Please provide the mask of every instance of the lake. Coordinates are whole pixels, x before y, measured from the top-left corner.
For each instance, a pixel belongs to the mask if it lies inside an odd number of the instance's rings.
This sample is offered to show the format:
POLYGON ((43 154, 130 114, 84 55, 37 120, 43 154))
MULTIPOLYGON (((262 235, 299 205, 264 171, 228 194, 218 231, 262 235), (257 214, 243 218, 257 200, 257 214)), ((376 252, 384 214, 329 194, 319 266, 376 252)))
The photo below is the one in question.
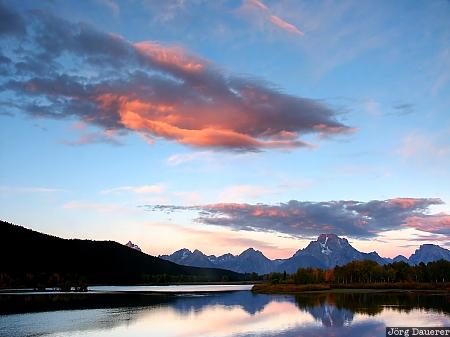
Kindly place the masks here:
POLYGON ((94 287, 90 293, 42 294, 31 293, 23 294, 0 294, 0 336, 16 337, 29 336, 66 336, 77 337, 130 336, 134 337, 163 336, 195 337, 204 336, 283 336, 352 336, 356 337, 385 336, 385 326, 450 326, 450 294, 427 292, 355 292, 311 293, 295 296, 254 294, 246 289, 250 286, 216 286, 172 286, 169 293, 160 293, 161 289, 134 287, 94 287))

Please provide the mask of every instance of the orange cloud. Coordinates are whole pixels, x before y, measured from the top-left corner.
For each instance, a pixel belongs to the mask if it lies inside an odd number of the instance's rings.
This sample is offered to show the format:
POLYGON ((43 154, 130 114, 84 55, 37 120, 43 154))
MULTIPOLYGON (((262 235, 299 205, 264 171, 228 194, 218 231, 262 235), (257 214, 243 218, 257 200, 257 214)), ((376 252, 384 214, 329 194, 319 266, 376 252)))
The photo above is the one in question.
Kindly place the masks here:
MULTIPOLYGON (((6 82, 3 88, 21 95, 20 108, 32 116, 55 118, 77 118, 85 123, 105 129, 104 133, 84 135, 78 141, 65 143, 73 145, 101 142, 118 143, 114 137, 130 131, 136 132, 150 144, 160 138, 195 147, 241 151, 259 151, 265 149, 288 149, 314 146, 300 138, 309 133, 324 135, 350 132, 351 128, 338 121, 336 111, 322 102, 287 94, 262 80, 228 73, 206 60, 189 52, 178 46, 167 46, 151 41, 131 42, 118 35, 99 31, 90 26, 67 22, 58 18, 38 15, 34 16, 26 37, 36 46, 35 50, 48 49, 54 52, 45 54, 45 64, 53 64, 59 69, 29 73, 6 82), (63 54, 88 69, 90 75, 74 75, 66 69, 67 65, 58 63, 58 57, 63 54), (34 32, 35 27, 40 27, 39 35, 34 32), (44 36, 40 40, 35 36, 44 36)), ((246 5, 263 13, 268 22, 291 33, 301 34, 295 26, 270 13, 268 7, 258 0, 249 0, 246 5)))
POLYGON ((313 146, 307 143, 295 139, 298 133, 286 131, 279 132, 283 139, 264 140, 245 133, 234 131, 247 121, 243 120, 217 117, 214 111, 203 111, 203 119, 193 119, 187 108, 184 112, 182 107, 174 104, 160 103, 135 99, 124 95, 115 95, 108 92, 95 97, 100 109, 109 109, 117 106, 121 124, 128 129, 146 133, 167 139, 172 139, 184 144, 198 147, 248 149, 271 148, 292 148, 300 146, 313 146))
POLYGON ((207 62, 193 56, 188 55, 184 50, 178 47, 171 47, 163 46, 159 44, 153 42, 147 41, 135 43, 134 44, 139 53, 151 60, 162 65, 178 67, 184 71, 191 72, 198 72, 203 70, 207 62))

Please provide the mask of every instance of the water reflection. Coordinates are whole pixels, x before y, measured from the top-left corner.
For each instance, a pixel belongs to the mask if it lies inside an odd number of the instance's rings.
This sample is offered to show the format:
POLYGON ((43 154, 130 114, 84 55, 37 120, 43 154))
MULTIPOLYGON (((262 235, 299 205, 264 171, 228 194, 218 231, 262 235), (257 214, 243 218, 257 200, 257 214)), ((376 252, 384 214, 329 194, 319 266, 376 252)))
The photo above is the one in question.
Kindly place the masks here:
MULTIPOLYGON (((62 307, 47 305, 42 306, 46 301, 57 304, 54 295, 40 301, 41 308, 54 311, 0 315, 0 336, 18 337, 35 335, 46 336, 63 336, 70 332, 71 336, 87 337, 116 336, 176 336, 180 337, 203 336, 385 336, 385 325, 440 326, 450 326, 450 299, 448 295, 427 293, 314 293, 292 296, 257 295, 247 291, 238 292, 173 295, 127 294, 86 294, 81 300, 73 298, 65 302, 62 307), (57 309, 69 309, 72 301, 76 310, 55 310, 57 309)), ((1 308, 8 302, 0 297, 1 308)), ((26 301, 36 301, 31 296, 26 301)), ((11 300, 19 301, 18 297, 11 300)))

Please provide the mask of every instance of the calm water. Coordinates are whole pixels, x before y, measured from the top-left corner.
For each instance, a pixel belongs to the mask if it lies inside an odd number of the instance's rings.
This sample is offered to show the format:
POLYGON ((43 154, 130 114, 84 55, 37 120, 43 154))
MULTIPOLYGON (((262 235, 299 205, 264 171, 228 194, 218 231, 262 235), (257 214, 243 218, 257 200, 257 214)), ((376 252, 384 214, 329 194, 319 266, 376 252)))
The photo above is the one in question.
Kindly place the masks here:
POLYGON ((197 293, 169 294, 136 292, 137 289, 121 289, 116 293, 111 292, 111 288, 98 288, 95 292, 87 294, 11 295, 0 295, 0 336, 65 336, 80 337, 129 336, 133 337, 166 336, 190 337, 207 336, 345 336, 365 337, 385 335, 385 326, 450 326, 450 296, 441 294, 421 293, 314 293, 297 296, 257 295, 247 291, 217 292, 205 292, 204 288, 197 293))
POLYGON ((254 285, 169 285, 167 286, 97 286, 89 287, 89 291, 102 292, 123 292, 121 291, 130 292, 220 292, 227 291, 250 290, 254 285))

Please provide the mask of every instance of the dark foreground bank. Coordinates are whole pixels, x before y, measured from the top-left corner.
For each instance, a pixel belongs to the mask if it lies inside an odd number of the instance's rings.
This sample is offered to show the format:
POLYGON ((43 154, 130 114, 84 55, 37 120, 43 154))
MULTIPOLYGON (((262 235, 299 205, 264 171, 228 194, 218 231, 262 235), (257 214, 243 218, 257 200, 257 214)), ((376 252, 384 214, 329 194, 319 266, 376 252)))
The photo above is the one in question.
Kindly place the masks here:
POLYGON ((251 276, 221 269, 192 267, 179 265, 141 252, 112 241, 101 241, 70 239, 64 239, 30 230, 26 228, 5 222, 0 220, 0 255, 2 259, 0 266, 0 288, 31 288, 36 289, 55 288, 65 291, 72 289, 85 290, 87 285, 98 284, 122 285, 131 284, 156 284, 196 282, 217 282, 240 281, 247 280, 251 276))

